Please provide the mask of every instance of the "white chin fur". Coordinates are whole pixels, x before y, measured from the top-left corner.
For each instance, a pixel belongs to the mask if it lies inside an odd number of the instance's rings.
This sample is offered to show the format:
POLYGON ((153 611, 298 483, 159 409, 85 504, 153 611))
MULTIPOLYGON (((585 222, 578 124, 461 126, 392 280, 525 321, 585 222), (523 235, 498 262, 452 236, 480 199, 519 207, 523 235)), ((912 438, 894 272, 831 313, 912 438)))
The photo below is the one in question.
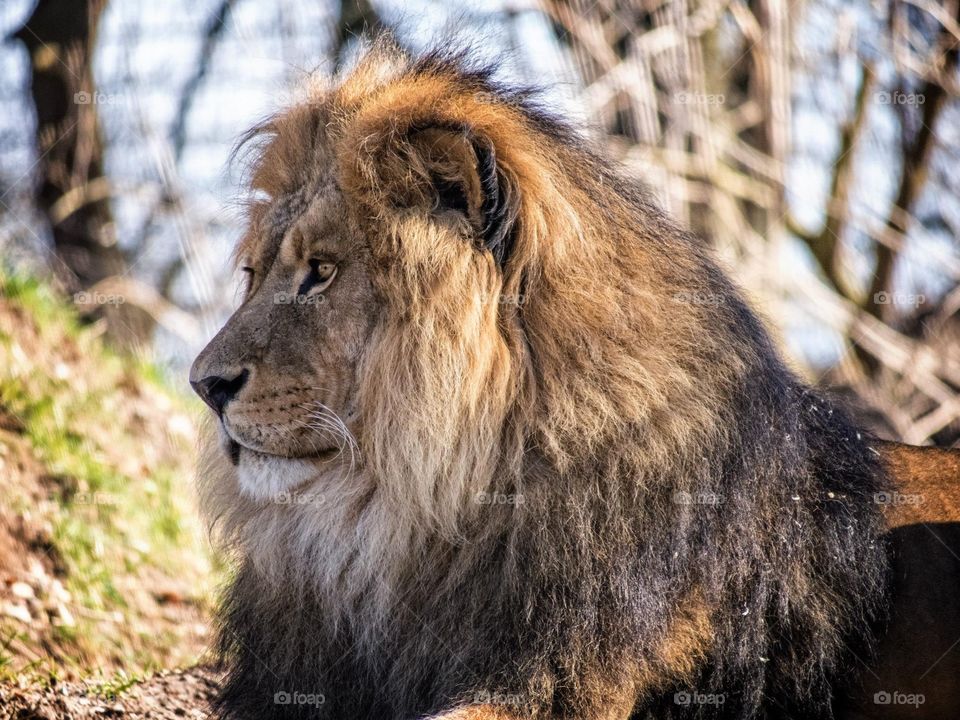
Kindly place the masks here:
POLYGON ((254 501, 275 501, 283 494, 301 485, 319 474, 319 468, 312 462, 302 459, 291 459, 265 455, 241 448, 237 470, 239 488, 242 495, 254 501))

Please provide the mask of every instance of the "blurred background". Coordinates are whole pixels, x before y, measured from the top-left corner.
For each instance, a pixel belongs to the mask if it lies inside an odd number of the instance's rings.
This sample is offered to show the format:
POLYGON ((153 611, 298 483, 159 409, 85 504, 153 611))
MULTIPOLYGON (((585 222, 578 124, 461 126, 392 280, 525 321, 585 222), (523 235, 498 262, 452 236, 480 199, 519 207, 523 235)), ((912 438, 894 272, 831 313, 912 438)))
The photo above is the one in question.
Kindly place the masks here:
MULTIPOLYGON (((540 88, 543 104, 570 118, 717 252, 760 309, 800 373, 845 395, 875 433, 916 443, 957 444, 960 437, 960 90, 958 0, 478 0, 470 3, 445 0, 5 0, 0 9, 0 440, 7 444, 7 466, 18 445, 37 462, 35 488, 7 518, 13 548, 45 548, 38 566, 48 579, 26 578, 8 561, 4 615, 16 624, 0 655, 34 663, 24 646, 50 660, 41 640, 23 633, 24 618, 50 625, 45 642, 84 667, 159 667, 183 660, 172 648, 202 647, 204 592, 174 581, 209 577, 209 564, 182 502, 179 477, 188 476, 196 406, 185 395, 186 367, 236 304, 238 283, 227 258, 239 233, 243 162, 230 159, 238 135, 289 100, 291 88, 312 72, 332 72, 349 62, 363 32, 389 28, 413 51, 455 37, 498 66, 501 79, 540 88), (115 545, 148 544, 144 557, 195 546, 196 576, 174 563, 141 607, 100 577, 114 534, 128 532, 115 545), (167 625, 143 627, 134 662, 129 638, 118 630, 111 642, 117 657, 83 646, 84 638, 112 633, 99 612, 154 613, 167 625), (137 530, 117 506, 156 501, 137 530), (145 476, 155 486, 150 495, 127 495, 145 476), (186 616, 198 622, 190 642, 182 638, 186 616), (48 601, 57 578, 69 600, 48 601), (91 411, 113 408, 91 431, 91 411)), ((123 550, 115 568, 128 568, 133 561, 123 550)))
POLYGON ((363 29, 394 28, 403 43, 417 50, 454 35, 500 65, 502 78, 542 88, 544 103, 570 118, 657 194, 666 208, 718 249, 779 333, 785 347, 803 373, 851 394, 881 433, 915 442, 954 443, 959 429, 960 347, 957 342, 960 211, 957 1, 745 0, 423 2, 202 0, 196 1, 6 0, 0 17, 0 247, 8 271, 52 278, 85 314, 106 318, 112 336, 179 373, 237 301, 226 257, 240 230, 237 203, 242 170, 229 156, 238 135, 286 101, 290 88, 312 71, 331 72, 347 62, 363 29))

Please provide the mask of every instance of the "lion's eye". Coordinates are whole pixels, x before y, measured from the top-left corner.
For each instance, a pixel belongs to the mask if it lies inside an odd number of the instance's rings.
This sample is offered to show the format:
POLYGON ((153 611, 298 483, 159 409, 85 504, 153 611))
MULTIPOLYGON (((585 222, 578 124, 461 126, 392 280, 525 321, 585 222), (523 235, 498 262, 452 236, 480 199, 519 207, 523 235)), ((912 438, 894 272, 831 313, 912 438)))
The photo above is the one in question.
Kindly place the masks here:
POLYGON ((247 266, 243 266, 239 269, 244 273, 245 278, 244 287, 244 292, 249 293, 253 286, 255 275, 255 271, 253 267, 247 266))
POLYGON ((337 266, 331 262, 314 258, 308 261, 310 270, 297 291, 298 295, 321 292, 330 286, 334 279, 337 273, 337 266))

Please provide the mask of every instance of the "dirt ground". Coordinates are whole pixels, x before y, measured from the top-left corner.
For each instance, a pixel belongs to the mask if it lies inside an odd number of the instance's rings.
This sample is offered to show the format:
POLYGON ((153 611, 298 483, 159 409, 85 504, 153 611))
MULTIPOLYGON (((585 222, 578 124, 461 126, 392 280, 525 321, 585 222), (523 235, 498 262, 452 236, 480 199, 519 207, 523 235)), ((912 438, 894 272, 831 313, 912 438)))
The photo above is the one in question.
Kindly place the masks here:
POLYGON ((88 720, 108 718, 119 718, 131 720, 164 720, 199 719, 211 717, 210 702, 217 687, 218 673, 210 667, 195 667, 180 671, 166 671, 151 677, 122 692, 118 697, 112 699, 98 695, 95 687, 82 683, 62 683, 41 689, 36 687, 24 689, 8 686, 0 686, 0 720, 88 720))

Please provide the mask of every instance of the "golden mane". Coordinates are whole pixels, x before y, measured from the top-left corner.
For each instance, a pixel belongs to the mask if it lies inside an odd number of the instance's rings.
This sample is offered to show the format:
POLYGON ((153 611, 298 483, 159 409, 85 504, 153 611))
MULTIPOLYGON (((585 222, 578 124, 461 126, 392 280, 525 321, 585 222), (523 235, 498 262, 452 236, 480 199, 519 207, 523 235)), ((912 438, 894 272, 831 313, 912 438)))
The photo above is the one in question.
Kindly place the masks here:
POLYGON ((327 479, 310 504, 262 505, 239 497, 222 460, 214 458, 201 476, 207 511, 239 554, 240 572, 226 600, 222 648, 236 667, 223 703, 272 716, 259 697, 272 683, 255 658, 270 656, 270 670, 294 688, 371 686, 330 705, 331 717, 415 716, 463 701, 478 690, 521 696, 525 718, 562 706, 569 717, 594 717, 616 691, 639 705, 674 687, 738 687, 735 704, 748 716, 771 697, 790 706, 830 704, 826 678, 844 661, 844 642, 862 631, 879 597, 885 560, 877 538, 883 523, 870 498, 885 480, 865 441, 832 401, 805 387, 784 367, 761 325, 702 244, 665 217, 642 187, 625 180, 568 128, 536 108, 526 93, 502 88, 460 55, 441 52, 414 59, 381 42, 341 79, 310 87, 303 101, 260 126, 250 137, 262 142, 250 185, 259 193, 239 255, 260 252, 302 203, 289 200, 325 184, 340 193, 370 249, 372 281, 385 306, 363 357, 357 380, 359 467, 327 479), (480 681, 440 662, 452 644, 480 681), (345 645, 349 648, 343 667, 327 667, 318 658, 345 645), (786 644, 793 650, 768 667, 756 661, 786 644), (482 496, 514 498, 508 503, 478 503, 482 496))

